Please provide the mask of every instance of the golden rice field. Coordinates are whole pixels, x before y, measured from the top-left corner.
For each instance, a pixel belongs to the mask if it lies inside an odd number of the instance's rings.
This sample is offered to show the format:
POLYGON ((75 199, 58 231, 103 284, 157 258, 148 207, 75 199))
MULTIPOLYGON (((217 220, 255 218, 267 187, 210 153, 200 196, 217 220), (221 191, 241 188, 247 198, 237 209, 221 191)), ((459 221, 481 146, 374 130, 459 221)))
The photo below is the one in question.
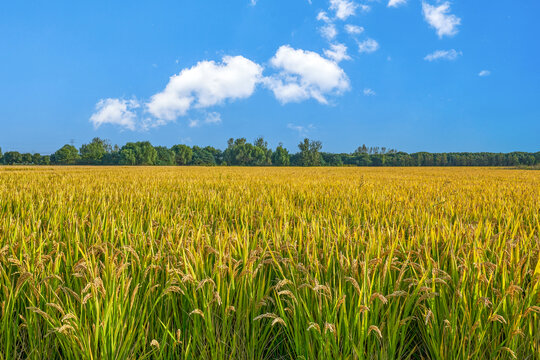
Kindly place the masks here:
POLYGON ((2 167, 0 175, 0 359, 466 359, 540 359, 540 171, 466 168, 280 168, 2 167))

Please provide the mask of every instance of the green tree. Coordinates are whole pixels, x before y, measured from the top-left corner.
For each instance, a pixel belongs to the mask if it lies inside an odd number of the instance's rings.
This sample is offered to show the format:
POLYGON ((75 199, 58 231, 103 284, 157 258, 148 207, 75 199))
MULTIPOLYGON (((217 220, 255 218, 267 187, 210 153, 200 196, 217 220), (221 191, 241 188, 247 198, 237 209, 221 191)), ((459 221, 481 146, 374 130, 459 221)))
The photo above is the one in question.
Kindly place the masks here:
POLYGON ((48 155, 44 155, 46 156, 42 156, 40 160, 40 165, 50 165, 51 163, 51 157, 48 155))
POLYGON ((368 152, 368 149, 366 145, 364 143, 363 145, 358 147, 354 153, 354 155, 365 154, 369 153, 368 152))
POLYGON ((223 161, 223 152, 219 149, 215 148, 211 146, 207 146, 203 148, 203 150, 211 154, 213 157, 215 161, 215 164, 218 165, 222 163, 223 161))
POLYGON ((369 154, 366 152, 364 153, 360 153, 354 157, 355 159, 355 164, 358 166, 370 166, 372 162, 371 163, 371 158, 369 154))
POLYGON ((193 155, 193 151, 189 146, 181 144, 182 145, 175 145, 170 149, 174 152, 175 156, 175 163, 178 165, 187 165, 191 163, 193 155))
MULTIPOLYGON (((126 144, 122 147, 122 151, 125 150, 131 150, 135 157, 135 164, 130 165, 152 165, 156 164, 157 158, 157 153, 156 149, 152 146, 150 142, 146 141, 144 142, 138 142, 134 143, 130 142, 126 144)), ((129 164, 130 163, 122 162, 125 164, 129 164)))
POLYGON ((125 148, 120 151, 120 164, 125 165, 136 165, 137 163, 137 159, 136 154, 134 150, 130 148, 125 148))
POLYGON ((328 155, 326 158, 323 156, 324 161, 326 166, 343 166, 343 162, 342 157, 338 154, 328 154, 328 155))
POLYGON ((268 144, 263 137, 260 137, 255 140, 253 144, 255 148, 253 151, 253 155, 254 161, 253 165, 258 166, 264 166, 272 164, 272 150, 268 148, 268 144))
POLYGON ((117 165, 121 164, 121 158, 120 149, 117 144, 113 146, 111 146, 111 150, 104 154, 104 155, 101 161, 101 164, 106 165, 117 165))
POLYGON ((194 145, 193 150, 192 165, 203 166, 214 166, 217 164, 215 158, 212 153, 204 149, 194 145))
POLYGON ((167 166, 174 165, 175 163, 175 153, 171 150, 166 147, 162 146, 157 146, 159 147, 155 147, 157 154, 157 156, 156 165, 163 166, 167 166))
POLYGON ((60 149, 55 152, 51 157, 51 162, 54 164, 67 165, 71 165, 76 164, 77 160, 79 159, 79 155, 78 151, 74 146, 66 144, 60 149))
POLYGON ((42 156, 38 153, 34 153, 32 156, 32 163, 35 165, 40 165, 42 160, 42 156))
POLYGON ((280 143, 279 145, 273 153, 272 156, 272 164, 276 166, 289 166, 290 164, 290 156, 288 150, 284 148, 282 144, 280 143))
POLYGON ((112 148, 108 141, 95 137, 89 144, 85 144, 81 146, 80 151, 81 158, 83 163, 88 164, 98 164, 102 163, 102 160, 105 155, 110 152, 112 148))
POLYGON ((320 166, 322 163, 322 158, 320 152, 322 148, 322 143, 319 141, 311 141, 306 137, 303 142, 301 142, 298 146, 300 150, 300 162, 302 166, 320 166))
POLYGON ((28 153, 24 153, 23 155, 22 153, 22 163, 25 164, 32 164, 32 154, 28 153))
POLYGON ((372 166, 384 166, 385 162, 385 156, 381 154, 377 153, 370 156, 372 166))
POLYGON ((22 163, 22 156, 19 152, 15 151, 9 151, 11 152, 6 152, 3 157, 4 161, 5 164, 10 165, 18 164, 22 163))
POLYGON ((223 159, 228 165, 247 166, 263 166, 272 164, 272 152, 268 147, 267 143, 261 136, 252 144, 248 143, 245 138, 233 139, 234 138, 229 139, 227 148, 223 154, 223 159))

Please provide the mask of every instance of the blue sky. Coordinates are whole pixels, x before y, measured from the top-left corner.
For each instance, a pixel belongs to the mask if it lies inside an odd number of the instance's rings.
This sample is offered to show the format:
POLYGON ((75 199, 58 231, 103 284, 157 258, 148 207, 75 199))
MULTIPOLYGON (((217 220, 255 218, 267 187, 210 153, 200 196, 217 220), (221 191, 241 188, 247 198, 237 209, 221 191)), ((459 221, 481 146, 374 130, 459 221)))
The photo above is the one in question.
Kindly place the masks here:
POLYGON ((211 145, 224 148, 229 137, 245 137, 250 140, 262 135, 274 146, 281 142, 292 151, 304 136, 323 141, 323 151, 352 152, 359 145, 392 147, 405 151, 540 151, 540 110, 539 31, 536 19, 540 8, 539 1, 391 0, 282 0, 128 1, 3 1, 0 17, 0 146, 5 150, 48 153, 73 140, 77 147, 98 135, 121 145, 128 141, 149 140, 155 145, 211 145))

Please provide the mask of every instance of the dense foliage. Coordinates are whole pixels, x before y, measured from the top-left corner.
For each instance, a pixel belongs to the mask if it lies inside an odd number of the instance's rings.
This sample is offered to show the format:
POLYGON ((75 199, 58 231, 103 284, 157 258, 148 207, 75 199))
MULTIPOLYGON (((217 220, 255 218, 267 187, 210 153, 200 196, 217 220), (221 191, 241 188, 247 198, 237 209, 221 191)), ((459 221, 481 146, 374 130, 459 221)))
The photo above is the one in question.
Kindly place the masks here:
MULTIPOLYGON (((540 359, 540 172, 471 168, 275 168, 111 167, 90 168, 68 167, 0 167, 0 359, 437 359, 540 359)), ((145 145, 146 152, 127 147, 143 160, 160 158, 145 145)))
POLYGON ((322 143, 305 138, 298 146, 299 152, 292 154, 280 144, 275 150, 270 149, 263 138, 256 139, 252 145, 245 138, 229 139, 227 148, 223 151, 210 146, 202 148, 198 146, 174 145, 170 149, 162 146, 155 147, 149 142, 128 143, 121 147, 111 145, 108 141, 96 137, 89 144, 84 144, 78 151, 73 145, 66 145, 50 156, 42 156, 38 154, 21 154, 15 151, 6 152, 3 156, 0 148, 0 164, 13 165, 75 165, 188 165, 211 166, 217 165, 246 166, 417 166, 540 166, 540 152, 532 153, 523 152, 501 153, 435 153, 421 152, 409 154, 391 149, 361 146, 355 152, 338 154, 322 152, 322 143))

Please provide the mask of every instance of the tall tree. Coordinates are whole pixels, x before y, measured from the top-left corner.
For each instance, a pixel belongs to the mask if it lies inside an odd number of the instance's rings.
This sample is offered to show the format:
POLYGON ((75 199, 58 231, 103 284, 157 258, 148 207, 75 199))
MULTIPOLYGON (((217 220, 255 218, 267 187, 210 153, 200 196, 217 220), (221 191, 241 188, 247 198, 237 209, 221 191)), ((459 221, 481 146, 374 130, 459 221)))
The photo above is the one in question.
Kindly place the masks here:
POLYGON ((157 152, 157 156, 156 165, 163 166, 167 166, 174 165, 175 163, 175 153, 171 150, 166 147, 162 146, 157 146, 159 147, 155 147, 155 148, 157 152))
POLYGON ((25 164, 32 164, 33 160, 32 158, 32 154, 28 153, 24 153, 23 155, 22 153, 22 162, 25 164))
POLYGON ((60 149, 55 152, 51 157, 51 161, 53 164, 66 165, 71 165, 76 164, 77 160, 79 159, 79 155, 78 151, 74 146, 66 144, 60 149))
POLYGON ((212 153, 198 146, 194 146, 193 149, 193 153, 192 162, 190 162, 194 165, 201 166, 215 166, 216 162, 215 158, 212 153))
POLYGON ((11 165, 18 164, 22 163, 22 156, 19 152, 15 151, 8 151, 10 152, 6 152, 3 157, 4 161, 4 164, 11 165))
POLYGON ((150 142, 146 141, 144 142, 135 142, 137 143, 130 142, 124 145, 121 152, 125 150, 129 150, 133 152, 135 159, 135 165, 154 165, 157 160, 157 153, 156 149, 152 146, 150 142))
POLYGON ((254 164, 252 165, 259 166, 264 166, 272 164, 272 150, 268 148, 268 144, 263 137, 258 137, 253 144, 256 149, 254 149, 254 164))
POLYGON ((134 149, 130 148, 123 148, 120 152, 119 160, 121 165, 137 165, 137 159, 136 154, 134 149))
POLYGON ((112 148, 110 144, 107 140, 103 140, 97 137, 88 144, 83 144, 80 149, 80 153, 81 157, 83 163, 90 164, 100 164, 107 153, 111 152, 112 148))
POLYGON ((32 156, 32 163, 35 165, 41 165, 42 157, 39 153, 34 153, 32 156))
POLYGON ((289 166, 290 164, 290 157, 289 152, 285 149, 281 143, 279 145, 273 153, 272 156, 272 164, 276 166, 289 166))
POLYGON ((303 142, 301 142, 298 146, 300 150, 300 161, 302 166, 321 166, 322 162, 320 151, 322 148, 322 143, 319 141, 311 141, 306 137, 303 142))
POLYGON ((189 146, 185 145, 175 145, 170 149, 174 152, 175 156, 175 163, 178 165, 189 165, 192 160, 193 155, 193 151, 189 146))

